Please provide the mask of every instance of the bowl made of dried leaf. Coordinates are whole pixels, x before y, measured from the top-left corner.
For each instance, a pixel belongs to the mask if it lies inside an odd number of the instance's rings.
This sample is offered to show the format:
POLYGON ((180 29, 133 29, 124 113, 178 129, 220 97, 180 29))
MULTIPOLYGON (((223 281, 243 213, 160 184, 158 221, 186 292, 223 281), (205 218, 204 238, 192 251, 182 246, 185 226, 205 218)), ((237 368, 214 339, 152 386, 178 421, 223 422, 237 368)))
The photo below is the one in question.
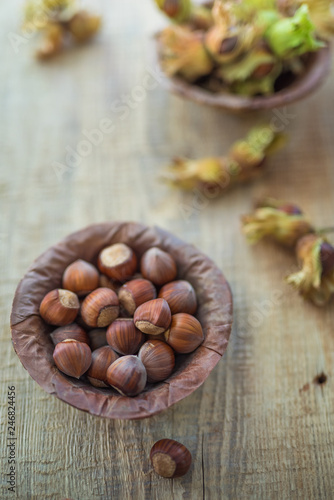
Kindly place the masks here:
POLYGON ((232 325, 232 295, 227 281, 222 273, 210 259, 193 246, 184 242, 173 235, 157 227, 148 227, 138 223, 112 222, 93 225, 70 235, 59 243, 50 248, 36 259, 19 284, 15 293, 11 316, 11 326, 13 346, 21 362, 35 381, 47 392, 78 409, 88 412, 93 415, 114 419, 139 419, 149 417, 163 411, 192 393, 203 383, 223 355, 227 347, 232 325), (169 377, 162 382, 147 385, 144 391, 133 398, 120 394, 111 387, 102 388, 92 386, 85 374, 78 379, 66 375, 57 368, 53 359, 54 346, 50 334, 53 328, 44 321, 40 315, 39 309, 42 300, 49 291, 61 287, 63 273, 70 264, 80 259, 96 265, 101 250, 115 243, 124 243, 133 249, 138 259, 151 247, 158 247, 171 255, 177 264, 178 278, 189 281, 195 290, 198 303, 196 317, 201 323, 204 334, 204 341, 196 350, 189 354, 177 354, 175 369, 169 377))

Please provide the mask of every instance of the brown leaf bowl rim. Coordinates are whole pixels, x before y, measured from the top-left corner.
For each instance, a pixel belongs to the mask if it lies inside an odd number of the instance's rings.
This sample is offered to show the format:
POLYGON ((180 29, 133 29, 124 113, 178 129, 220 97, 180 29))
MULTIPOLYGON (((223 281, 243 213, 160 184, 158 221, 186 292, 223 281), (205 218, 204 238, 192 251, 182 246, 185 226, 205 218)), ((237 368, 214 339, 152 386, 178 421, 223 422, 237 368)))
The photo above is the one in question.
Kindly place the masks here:
POLYGON ((155 44, 155 60, 159 70, 159 80, 166 89, 172 93, 188 100, 194 101, 199 104, 233 112, 248 112, 265 110, 278 108, 298 101, 304 98, 313 92, 323 84, 331 69, 331 50, 329 44, 324 47, 317 52, 309 53, 309 57, 306 70, 300 77, 295 79, 290 85, 270 96, 263 96, 250 97, 235 95, 227 92, 215 94, 196 85, 187 82, 182 78, 177 76, 169 77, 164 73, 159 56, 159 32, 154 36, 155 44))
POLYGON ((223 274, 211 259, 194 247, 159 227, 150 227, 134 222, 111 222, 99 224, 94 224, 72 234, 47 250, 34 261, 16 289, 11 314, 11 330, 13 347, 21 362, 30 375, 44 390, 70 405, 93 415, 114 419, 140 419, 152 416, 163 411, 194 392, 206 379, 226 350, 232 328, 232 294, 228 283, 223 274), (54 364, 52 356, 54 348, 49 334, 52 328, 44 323, 39 314, 39 305, 44 295, 50 290, 61 286, 61 276, 66 266, 78 258, 96 263, 98 253, 103 247, 118 241, 128 243, 139 256, 149 247, 157 245, 174 255, 179 268, 179 277, 189 280, 195 288, 198 298, 199 305, 197 317, 201 321, 205 334, 205 339, 202 345, 182 360, 181 365, 166 381, 150 387, 139 395, 133 398, 123 396, 110 389, 99 389, 89 385, 84 379, 76 380, 61 373, 54 364))

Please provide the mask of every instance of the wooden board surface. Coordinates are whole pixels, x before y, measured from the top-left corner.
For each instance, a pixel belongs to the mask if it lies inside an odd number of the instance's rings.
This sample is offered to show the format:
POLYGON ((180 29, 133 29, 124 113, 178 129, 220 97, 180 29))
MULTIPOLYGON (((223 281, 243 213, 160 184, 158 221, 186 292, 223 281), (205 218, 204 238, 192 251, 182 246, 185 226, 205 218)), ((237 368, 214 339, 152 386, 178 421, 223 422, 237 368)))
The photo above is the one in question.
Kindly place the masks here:
POLYGON ((185 499, 333 499, 334 486, 334 365, 333 305, 321 310, 306 304, 283 283, 283 278, 295 265, 293 256, 266 242, 250 249, 240 233, 239 215, 249 211, 253 199, 265 193, 298 202, 319 226, 333 225, 334 153, 334 84, 332 75, 321 90, 304 102, 289 107, 280 119, 291 140, 284 150, 271 159, 266 176, 255 183, 232 191, 222 198, 208 201, 174 192, 158 181, 161 167, 174 155, 200 156, 224 153, 232 141, 242 136, 253 123, 272 118, 277 111, 262 115, 234 116, 195 105, 167 94, 155 79, 150 37, 164 22, 150 0, 97 1, 105 16, 104 29, 94 43, 68 53, 43 66, 30 58, 33 42, 21 43, 16 54, 10 42, 9 33, 19 33, 20 0, 1 4, 0 131, 0 180, 1 214, 0 243, 1 272, 0 289, 1 323, 0 349, 1 397, 1 498, 16 497, 7 491, 7 386, 16 386, 16 422, 17 498, 24 499, 185 499), (11 347, 9 321, 11 303, 16 285, 34 258, 66 235, 93 222, 122 219, 159 225, 192 243, 211 256, 229 279, 234 295, 235 323, 228 351, 203 386, 191 396, 159 416, 141 421, 109 421, 89 416, 44 393, 23 368, 11 347), (180 480, 167 481, 150 472, 148 457, 152 443, 165 436, 184 442, 193 454, 193 466, 189 474, 180 480), (54 170, 55 161, 66 165, 66 154, 107 118, 113 122, 113 130, 98 136, 96 146, 61 175, 54 170), (328 381, 321 385, 313 383, 316 376, 324 372, 328 381), (192 209, 184 217, 184 204, 192 209), (122 109, 129 94, 134 96, 122 109))

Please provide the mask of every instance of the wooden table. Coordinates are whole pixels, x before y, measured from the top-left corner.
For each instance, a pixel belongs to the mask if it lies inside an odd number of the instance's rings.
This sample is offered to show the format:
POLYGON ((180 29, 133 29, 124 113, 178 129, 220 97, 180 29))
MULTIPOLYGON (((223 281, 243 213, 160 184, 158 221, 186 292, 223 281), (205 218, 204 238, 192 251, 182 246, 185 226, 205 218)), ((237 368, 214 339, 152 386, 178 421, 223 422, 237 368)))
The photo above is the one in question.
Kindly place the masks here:
POLYGON ((8 35, 19 32, 20 0, 1 4, 0 152, 1 231, 0 236, 2 270, 0 284, 1 316, 1 404, 3 445, 1 449, 1 498, 13 498, 6 485, 8 451, 5 447, 8 385, 16 387, 16 422, 17 498, 24 499, 190 499, 333 499, 334 483, 334 364, 333 305, 320 310, 305 302, 282 281, 285 275, 295 267, 294 256, 267 242, 250 249, 240 231, 239 215, 250 210, 253 199, 266 193, 299 203, 318 226, 333 225, 334 153, 334 84, 332 75, 316 95, 287 109, 289 116, 283 126, 291 137, 288 146, 269 161, 267 175, 250 185, 234 189, 223 197, 207 202, 171 190, 158 180, 163 165, 174 155, 202 156, 224 153, 232 141, 243 136, 252 124, 274 116, 273 111, 265 115, 233 116, 172 97, 157 83, 150 51, 152 33, 165 23, 150 1, 97 2, 105 14, 104 29, 94 43, 67 53, 47 64, 38 64, 31 56, 33 41, 22 42, 15 54, 8 35), (27 374, 11 347, 9 320, 12 299, 17 283, 35 257, 69 233, 95 222, 120 219, 156 224, 191 242, 213 258, 229 279, 234 294, 235 320, 229 350, 201 388, 188 398, 162 414, 143 421, 110 421, 93 417, 75 409, 46 394, 27 374), (150 471, 148 455, 153 443, 163 437, 175 438, 186 444, 194 456, 191 472, 180 480, 163 480, 150 471), (104 133, 91 136, 95 143, 84 157, 65 160, 68 153, 103 123, 104 133), (321 385, 314 380, 323 372, 328 380, 321 385), (184 217, 184 205, 191 208, 184 217))

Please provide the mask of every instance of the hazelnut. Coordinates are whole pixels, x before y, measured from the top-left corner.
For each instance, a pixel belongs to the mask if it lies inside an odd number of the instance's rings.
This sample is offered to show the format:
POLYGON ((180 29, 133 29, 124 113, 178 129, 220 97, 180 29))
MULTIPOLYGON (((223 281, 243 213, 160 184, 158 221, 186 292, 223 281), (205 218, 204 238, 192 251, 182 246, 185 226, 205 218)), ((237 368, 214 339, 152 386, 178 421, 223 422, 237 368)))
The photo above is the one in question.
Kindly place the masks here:
POLYGON ((106 248, 101 251, 98 258, 98 266, 101 272, 114 280, 123 281, 132 276, 136 270, 137 266, 137 259, 135 254, 130 247, 122 243, 117 243, 106 248))
POLYGON ((168 439, 161 439, 154 444, 150 453, 150 459, 155 472, 161 476, 167 478, 176 478, 185 475, 188 471, 191 465, 192 459, 191 454, 187 448, 182 444, 174 440, 168 439))
POLYGON ((169 377, 173 370, 175 365, 175 358, 173 349, 167 344, 159 340, 149 340, 144 343, 140 349, 138 355, 139 358, 142 362, 146 369, 148 382, 156 382, 164 380, 169 377))
POLYGON ((117 293, 120 287, 120 283, 113 280, 107 276, 103 274, 102 273, 99 277, 99 287, 105 288, 109 288, 117 293))
POLYGON ((67 339, 57 344, 54 351, 53 356, 54 361, 58 369, 62 372, 72 377, 78 378, 86 372, 90 366, 92 358, 91 351, 88 344, 71 339, 67 339))
POLYGON ((157 296, 156 290, 153 284, 149 281, 145 279, 135 279, 124 284, 119 290, 118 295, 120 303, 125 310, 131 315, 133 315, 136 309, 142 304, 148 301, 155 299, 157 296))
POLYGON ((90 341, 88 336, 84 329, 75 323, 65 326, 60 327, 54 330, 50 335, 55 346, 60 342, 67 339, 71 339, 86 343, 86 344, 90 345, 90 341))
POLYGON ((111 364, 107 371, 107 375, 106 379, 108 383, 124 396, 135 396, 142 392, 145 387, 147 378, 145 367, 138 357, 131 355, 120 357, 120 358, 111 364))
POLYGON ((162 333, 167 330, 170 324, 171 320, 171 312, 167 302, 162 298, 149 301, 143 304, 136 309, 134 316, 134 322, 136 327, 144 333, 153 335, 162 333))
POLYGON ((70 290, 75 293, 80 297, 85 295, 98 288, 99 284, 99 274, 96 268, 91 264, 83 260, 78 259, 67 267, 64 272, 62 281, 64 289, 70 290))
POLYGON ((116 293, 110 289, 106 288, 98 288, 87 296, 83 302, 81 308, 81 316, 83 320, 88 326, 94 328, 99 327, 106 327, 119 316, 119 302, 116 293))
POLYGON ((107 371, 110 365, 119 358, 118 354, 114 352, 112 348, 108 346, 104 346, 95 350, 92 354, 92 361, 89 369, 87 373, 87 376, 90 382, 93 386, 98 387, 104 388, 109 386, 105 383, 107 371))
POLYGON ((177 273, 177 269, 176 264, 172 256, 168 253, 164 251, 157 247, 152 247, 144 253, 141 259, 140 265, 140 269, 143 277, 149 280, 156 285, 161 286, 171 281, 175 280, 177 273))
POLYGON ((108 327, 106 337, 108 344, 118 353, 124 355, 136 354, 141 346, 145 341, 145 337, 143 333, 135 327, 135 325, 132 319, 122 318, 118 318, 108 327))
POLYGON ((167 284, 162 287, 159 293, 159 298, 165 299, 169 305, 172 315, 179 313, 183 313, 194 314, 197 308, 197 303, 196 294, 194 289, 190 283, 184 280, 177 280, 179 281, 174 281, 167 284))
POLYGON ((172 319, 170 327, 165 333, 166 342, 178 353, 184 354, 193 352, 203 341, 204 339, 203 331, 200 322, 194 317, 185 313, 179 313, 172 316, 172 319))
POLYGON ((40 305, 40 316, 49 324, 57 326, 64 326, 72 323, 75 319, 78 313, 80 305, 77 295, 70 291, 62 289, 54 289, 47 294, 43 299, 40 305))
POLYGON ((109 345, 107 344, 106 335, 106 328, 98 328, 96 329, 91 330, 88 332, 88 336, 90 341, 91 350, 93 351, 103 346, 109 345))

